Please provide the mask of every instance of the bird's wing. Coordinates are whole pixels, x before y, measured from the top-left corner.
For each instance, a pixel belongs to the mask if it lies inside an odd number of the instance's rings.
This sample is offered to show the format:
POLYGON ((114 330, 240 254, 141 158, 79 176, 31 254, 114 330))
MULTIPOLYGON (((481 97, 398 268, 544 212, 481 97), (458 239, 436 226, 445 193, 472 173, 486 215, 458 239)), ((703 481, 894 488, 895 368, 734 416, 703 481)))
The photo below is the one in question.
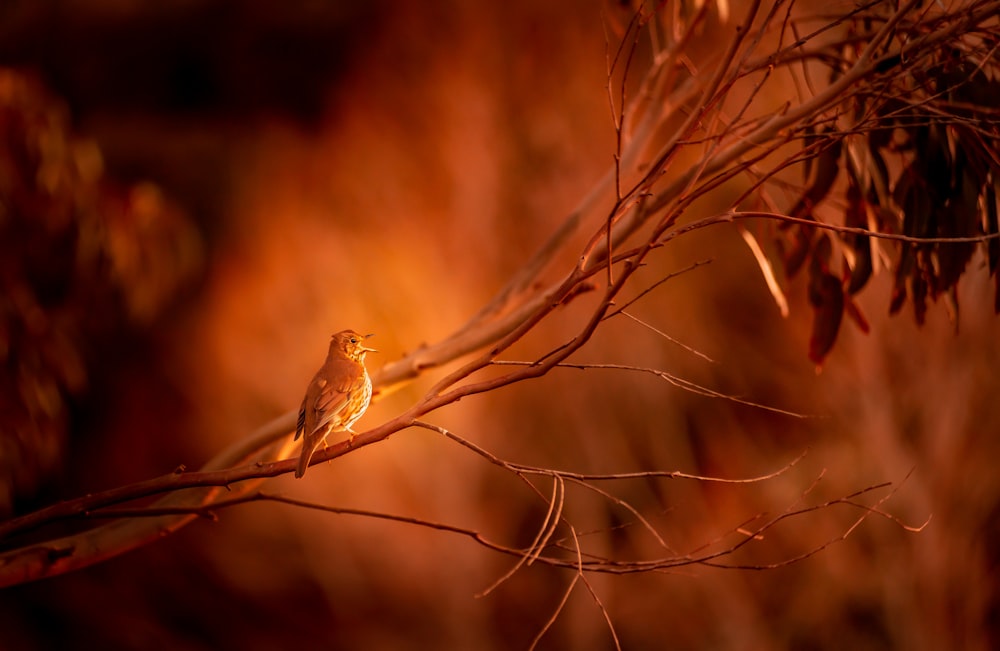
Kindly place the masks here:
POLYGON ((305 429, 306 409, 307 397, 304 395, 300 408, 297 421, 296 433, 293 440, 298 440, 302 435, 305 429))
POLYGON ((315 426, 306 428, 306 421, 313 424, 313 418, 306 418, 304 413, 299 415, 304 430, 308 429, 310 434, 321 431, 330 426, 333 420, 340 417, 342 408, 347 404, 353 394, 365 385, 365 375, 354 372, 356 363, 346 360, 338 360, 329 364, 317 375, 307 394, 303 407, 307 412, 311 406, 311 416, 315 417, 315 426), (345 364, 349 367, 346 371, 337 367, 345 364), (339 381, 326 381, 327 377, 338 378, 339 381), (310 397, 314 393, 315 397, 309 405, 310 397))
POLYGON ((348 401, 350 393, 341 391, 329 384, 327 384, 318 394, 314 403, 315 413, 319 417, 315 427, 312 428, 312 432, 319 431, 328 427, 333 419, 338 416, 341 409, 348 401))
POLYGON ((344 392, 328 385, 319 392, 314 403, 316 411, 324 415, 335 413, 346 403, 349 396, 349 392, 344 392))

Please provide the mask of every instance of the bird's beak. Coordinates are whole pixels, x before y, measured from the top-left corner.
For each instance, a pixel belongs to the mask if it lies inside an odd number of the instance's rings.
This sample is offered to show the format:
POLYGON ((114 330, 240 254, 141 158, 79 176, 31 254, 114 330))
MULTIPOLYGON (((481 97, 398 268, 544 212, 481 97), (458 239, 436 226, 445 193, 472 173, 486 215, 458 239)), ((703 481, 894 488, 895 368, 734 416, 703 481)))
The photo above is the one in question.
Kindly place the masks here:
MULTIPOLYGON (((363 352, 380 352, 376 349, 366 347, 362 347, 363 352)), ((372 333, 370 334, 364 335, 364 338, 367 339, 375 335, 372 333)))

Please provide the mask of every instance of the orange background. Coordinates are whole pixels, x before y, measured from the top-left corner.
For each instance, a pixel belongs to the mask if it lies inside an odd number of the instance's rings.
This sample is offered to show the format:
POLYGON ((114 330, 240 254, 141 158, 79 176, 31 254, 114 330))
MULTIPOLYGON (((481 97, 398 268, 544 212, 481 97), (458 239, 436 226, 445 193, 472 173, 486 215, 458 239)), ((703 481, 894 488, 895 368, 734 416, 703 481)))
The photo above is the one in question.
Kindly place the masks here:
MULTIPOLYGON (((297 406, 333 332, 346 328, 378 333, 371 371, 421 345, 445 337, 478 310, 559 224, 611 163, 615 139, 606 98, 605 26, 628 19, 622 8, 570 2, 328 4, 302 1, 282 5, 193 1, 156 9, 129 2, 14 3, 0 12, 0 62, 26 70, 66 103, 67 129, 98 145, 106 177, 141 193, 154 185, 194 228, 180 237, 186 282, 154 311, 134 297, 131 312, 99 342, 82 340, 88 386, 69 401, 66 440, 17 510, 198 465, 264 422, 297 406)), ((670 546, 663 550, 626 511, 578 487, 568 486, 566 513, 595 552, 639 560, 737 543, 739 524, 757 515, 830 500, 887 481, 899 490, 883 507, 907 525, 931 524, 916 535, 881 517, 871 517, 843 541, 802 562, 764 572, 689 566, 666 573, 589 577, 625 649, 988 648, 997 644, 998 453, 998 322, 987 305, 992 293, 978 257, 960 288, 962 312, 959 334, 940 305, 919 331, 908 314, 887 318, 890 277, 878 277, 859 298, 873 329, 865 337, 848 323, 820 375, 806 358, 809 327, 804 281, 788 284, 793 315, 782 320, 747 249, 731 227, 693 233, 655 255, 638 277, 644 283, 707 257, 712 263, 670 282, 636 305, 633 313, 714 360, 708 363, 627 319, 610 320, 572 361, 653 366, 728 394, 812 416, 802 420, 683 392, 654 377, 617 371, 559 369, 544 378, 465 400, 427 418, 510 461, 584 472, 673 471, 742 478, 773 472, 807 450, 806 458, 780 478, 748 486, 647 479, 601 485, 643 512, 670 546)), ((532 565, 484 597, 476 597, 514 563, 464 538, 413 526, 265 504, 231 508, 144 549, 78 573, 0 592, 0 648, 37 649, 80 645, 108 648, 525 648, 556 609, 572 573, 532 565)), ((378 510, 472 528, 506 545, 530 544, 545 514, 544 505, 518 480, 429 431, 407 430, 310 471, 302 482, 280 477, 267 490, 335 506, 378 510)), ((729 561, 764 565, 797 556, 842 534, 861 513, 843 504, 784 522, 729 561)), ((540 648, 613 649, 605 617, 579 585, 540 648)), ((592 302, 586 297, 553 315, 507 359, 525 359, 569 338, 592 302)), ((410 406, 441 373, 434 372, 373 405, 355 429, 367 430, 410 406)))

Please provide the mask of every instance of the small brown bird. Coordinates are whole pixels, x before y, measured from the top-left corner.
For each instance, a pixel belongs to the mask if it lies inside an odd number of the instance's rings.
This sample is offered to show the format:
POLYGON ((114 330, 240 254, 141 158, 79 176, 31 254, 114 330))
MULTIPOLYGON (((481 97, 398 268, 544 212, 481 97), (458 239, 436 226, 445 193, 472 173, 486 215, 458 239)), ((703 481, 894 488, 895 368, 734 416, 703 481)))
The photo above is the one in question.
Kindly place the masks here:
POLYGON ((364 346, 364 340, 373 335, 361 335, 351 330, 345 330, 332 336, 326 360, 309 384, 299 412, 295 440, 304 435, 302 447, 295 475, 298 479, 303 476, 317 446, 322 443, 331 432, 348 430, 352 441, 355 434, 350 428, 362 415, 369 405, 372 393, 372 384, 364 364, 365 354, 378 351, 364 346))

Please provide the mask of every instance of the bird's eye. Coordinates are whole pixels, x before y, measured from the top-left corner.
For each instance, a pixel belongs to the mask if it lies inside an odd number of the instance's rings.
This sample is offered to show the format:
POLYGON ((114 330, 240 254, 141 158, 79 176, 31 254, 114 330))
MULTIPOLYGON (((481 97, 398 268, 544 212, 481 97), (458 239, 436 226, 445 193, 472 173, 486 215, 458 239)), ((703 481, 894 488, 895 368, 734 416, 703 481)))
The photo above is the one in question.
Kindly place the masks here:
POLYGON ((355 344, 357 343, 357 338, 353 337, 350 338, 350 343, 355 344))

